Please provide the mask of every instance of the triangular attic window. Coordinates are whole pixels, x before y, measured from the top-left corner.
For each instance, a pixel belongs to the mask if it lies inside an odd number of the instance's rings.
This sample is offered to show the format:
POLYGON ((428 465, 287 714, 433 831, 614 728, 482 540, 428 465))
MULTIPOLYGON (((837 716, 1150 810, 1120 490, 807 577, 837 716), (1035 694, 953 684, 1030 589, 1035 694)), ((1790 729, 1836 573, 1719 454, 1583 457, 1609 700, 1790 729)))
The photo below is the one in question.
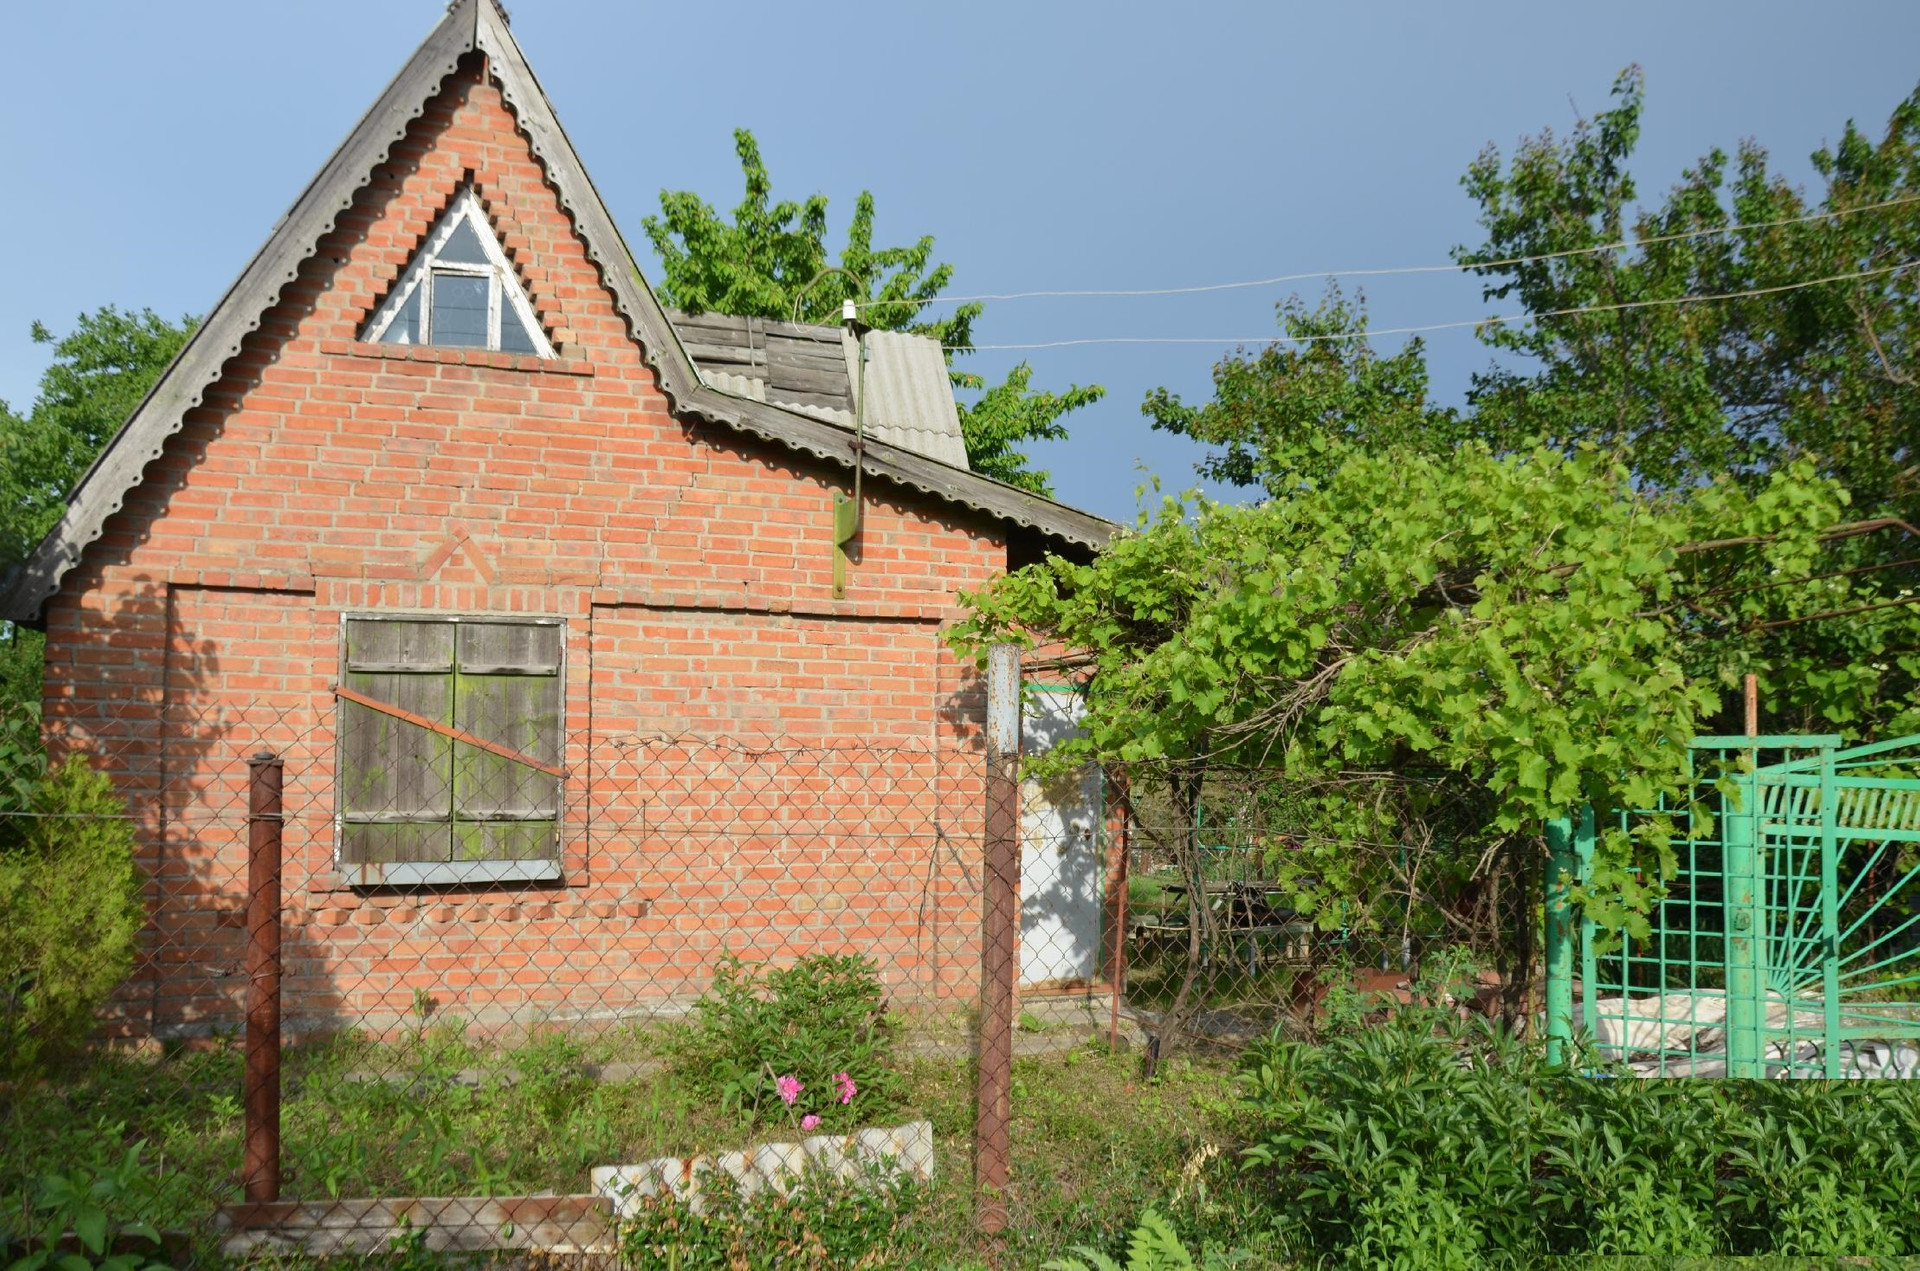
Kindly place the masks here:
POLYGON ((366 326, 362 338, 370 342, 476 348, 549 357, 554 353, 495 237, 473 190, 462 189, 366 326))

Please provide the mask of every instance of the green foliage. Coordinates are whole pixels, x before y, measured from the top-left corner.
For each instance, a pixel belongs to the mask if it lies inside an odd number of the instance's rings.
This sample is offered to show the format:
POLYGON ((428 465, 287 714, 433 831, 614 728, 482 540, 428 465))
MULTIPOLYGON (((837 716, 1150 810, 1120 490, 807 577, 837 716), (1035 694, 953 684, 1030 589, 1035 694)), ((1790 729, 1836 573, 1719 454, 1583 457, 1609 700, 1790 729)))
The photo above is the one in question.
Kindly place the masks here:
MULTIPOLYGON (((1060 417, 1102 399, 1106 391, 1100 385, 1072 386, 1064 393, 1030 391, 1031 367, 1024 361, 1010 371, 1004 383, 986 388, 975 402, 958 404, 970 470, 1044 496, 1052 492, 1045 472, 1030 469, 1028 455, 1016 446, 1030 440, 1063 440, 1069 435, 1060 417)), ((984 382, 971 375, 956 377, 967 386, 980 387, 984 382)))
MULTIPOLYGON (((1387 357, 1369 347, 1364 311, 1335 291, 1315 309, 1292 299, 1279 310, 1286 336, 1310 342, 1234 354, 1216 366, 1213 400, 1194 408, 1161 390, 1145 400, 1156 424, 1218 447, 1201 471, 1280 496, 1329 481, 1350 452, 1438 457, 1473 439, 1499 457, 1549 449, 1620 465, 1637 491, 1681 497, 1701 485, 1728 482, 1757 497, 1797 465, 1849 492, 1850 516, 1920 519, 1920 479, 1911 457, 1920 438, 1920 392, 1910 364, 1920 321, 1920 151, 1920 91, 1898 106, 1879 141, 1848 124, 1839 142, 1812 156, 1826 190, 1814 201, 1770 169, 1767 153, 1753 143, 1706 155, 1654 206, 1639 209, 1631 165, 1641 130, 1644 80, 1633 68, 1616 82, 1614 105, 1561 137, 1543 132, 1504 156, 1490 148, 1473 162, 1462 183, 1479 209, 1485 241, 1455 257, 1481 276, 1493 311, 1525 319, 1486 324, 1480 335, 1497 359, 1475 378, 1464 412, 1429 401, 1424 349, 1416 339, 1387 357), (1689 304, 1687 297, 1737 294, 1741 298, 1689 304)), ((1734 554, 1696 557, 1685 617, 1674 632, 1673 661, 1689 684, 1731 688, 1749 671, 1759 676, 1766 731, 1830 731, 1865 740, 1920 730, 1919 609, 1907 602, 1918 586, 1906 533, 1882 533, 1832 542, 1798 571, 1776 571, 1734 554)), ((1738 536, 1741 531, 1703 519, 1694 529, 1704 541, 1738 536)), ((1736 731, 1737 711, 1722 704, 1711 730, 1736 731)))
POLYGON ((670 1040, 669 1053, 673 1074, 689 1093, 741 1111, 752 1123, 776 1116, 794 1120, 807 1114, 820 1115, 822 1132, 843 1131, 886 1115, 896 1107, 902 1091, 882 987, 873 961, 858 955, 809 954, 789 966, 750 965, 729 954, 716 964, 712 987, 695 1003, 689 1023, 670 1040), (790 1106, 781 1101, 774 1083, 785 1075, 803 1083, 797 1100, 790 1106), (848 1074, 858 1089, 852 1102, 840 1102, 835 1077, 848 1074))
POLYGON ((1075 1246, 1073 1252, 1086 1260, 1056 1259, 1043 1264, 1043 1271, 1222 1271, 1239 1263, 1243 1258, 1208 1249, 1197 1263, 1169 1221, 1151 1207, 1142 1213, 1139 1223, 1128 1236, 1125 1264, 1085 1245, 1075 1246))
POLYGON ((1415 1008, 1400 1011, 1382 1027, 1344 1032, 1318 1048, 1274 1039, 1250 1051, 1245 1079, 1250 1100, 1267 1122, 1246 1154, 1246 1167, 1269 1182, 1275 1222, 1295 1253, 1370 1266, 1429 1267, 1536 1264, 1545 1258, 1591 1255, 1690 1257, 1737 1255, 1897 1256, 1920 1247, 1920 1227, 1909 1202, 1920 1160, 1913 1128, 1920 1123, 1920 1093, 1904 1082, 1745 1082, 1579 1078, 1543 1066, 1537 1053, 1481 1021, 1462 1022, 1454 1013, 1415 1008))
POLYGON ((24 558, 64 514, 66 495, 112 436, 117 432, 199 324, 189 316, 172 323, 149 310, 129 314, 108 306, 80 316, 72 332, 59 337, 37 321, 32 328, 33 341, 50 347, 53 361, 42 376, 36 402, 24 417, 0 403, 0 508, 0 570, 24 558))
POLYGON ((621 1225, 620 1246, 630 1265, 683 1268, 724 1268, 728 1271, 800 1271, 804 1269, 877 1268, 909 1264, 910 1217, 924 1199, 921 1189, 911 1182, 873 1176, 845 1179, 814 1173, 796 1182, 784 1195, 769 1189, 744 1197, 732 1176, 717 1172, 704 1180, 701 1209, 665 1194, 642 1199, 639 1214, 621 1225))
POLYGON ((159 1231, 142 1216, 151 1200, 152 1171, 141 1159, 145 1144, 135 1142, 114 1165, 97 1171, 83 1168, 41 1176, 25 1215, 26 1229, 15 1234, 12 1241, 26 1251, 10 1265, 10 1271, 41 1271, 45 1267, 63 1271, 141 1271, 170 1265, 151 1256, 160 1251, 159 1231))
POLYGON ((968 345, 979 305, 963 306, 942 322, 919 325, 924 303, 936 297, 952 281, 952 265, 932 263, 933 238, 925 235, 910 246, 873 248, 874 199, 870 191, 860 193, 838 262, 829 260, 825 243, 828 199, 816 193, 801 203, 771 200, 772 182, 752 132, 738 128, 733 137, 745 180, 745 195, 728 222, 693 191, 661 191, 661 215, 644 218, 643 227, 666 269, 657 293, 666 304, 696 313, 708 311, 789 321, 804 321, 837 324, 846 299, 869 305, 861 313, 868 325, 885 330, 917 330, 953 347, 968 345))
POLYGON ((1848 123, 1839 143, 1812 156, 1828 188, 1816 204, 1770 168, 1766 151, 1749 141, 1732 158, 1716 148, 1683 174, 1658 207, 1635 211, 1631 159, 1641 131, 1645 79, 1632 67, 1614 85, 1614 105, 1560 139, 1546 133, 1521 143, 1508 160, 1489 148, 1473 163, 1462 183, 1480 209, 1486 242, 1456 255, 1487 279, 1486 295, 1509 311, 1517 301, 1535 320, 1489 328, 1482 337, 1496 350, 1515 355, 1477 378, 1474 395, 1481 435, 1591 442, 1629 454, 1643 479, 1674 487, 1719 472, 1761 474, 1810 453, 1870 511, 1909 507, 1920 488, 1903 454, 1920 426, 1920 394, 1904 362, 1920 319, 1913 271, 1877 272, 1912 261, 1920 244, 1920 92, 1899 104, 1878 144, 1848 123), (1577 313, 1568 310, 1773 288, 1858 273, 1871 275, 1724 302, 1577 313), (1625 240, 1639 248, 1590 251, 1625 240))
MULTIPOLYGON (((1838 519, 1844 496, 1802 463, 1753 492, 1726 481, 1661 496, 1639 488, 1628 468, 1590 449, 1499 454, 1472 442, 1444 455, 1340 447, 1324 478, 1262 505, 1167 504, 1161 515, 1084 566, 1053 557, 961 597, 972 614, 949 638, 979 658, 996 641, 1057 642, 1089 653, 1093 668, 1086 733, 1052 750, 1049 763, 1222 764, 1269 769, 1295 783, 1349 782, 1396 771, 1450 774, 1484 793, 1486 825, 1496 834, 1521 833, 1582 800, 1603 808, 1644 807, 1686 788, 1685 743, 1721 703, 1715 683, 1688 674, 1679 651, 1691 634, 1687 597, 1699 589, 1691 545, 1705 537, 1743 537, 1746 568, 1792 578, 1809 572, 1816 532, 1838 519)), ((1634 841, 1614 831, 1597 861, 1592 913, 1614 924, 1645 908, 1649 879, 1665 876, 1667 826, 1651 821, 1634 841)), ((1431 793, 1408 784, 1400 792, 1399 815, 1417 818, 1431 793)))
POLYGON ((1459 413, 1430 403, 1423 342, 1415 338, 1393 357, 1380 357, 1367 341, 1364 305, 1347 301, 1336 286, 1321 305, 1309 310, 1297 296, 1283 303, 1278 313, 1287 338, 1298 343, 1276 344, 1256 352, 1238 351, 1215 365, 1213 398, 1200 407, 1189 406, 1163 388, 1151 392, 1143 407, 1155 427, 1223 448, 1198 465, 1201 474, 1215 481, 1264 487, 1273 496, 1284 496, 1305 483, 1325 479, 1351 448, 1374 451, 1410 449, 1429 455, 1445 454, 1467 436, 1459 413))
POLYGON ((92 1028, 97 1011, 132 967, 135 941, 144 919, 132 826, 108 776, 94 771, 82 755, 48 767, 22 714, 0 731, 0 879, 0 1077, 15 1077, 43 1067, 78 1045, 92 1028))
MULTIPOLYGON (((765 1137, 789 1137, 784 1127, 758 1135, 743 1117, 687 1090, 665 1066, 655 1030, 589 1028, 574 1036, 548 1036, 510 1047, 492 1045, 444 1022, 390 1041, 345 1038, 289 1044, 284 1056, 284 1197, 309 1202, 334 1196, 571 1194, 585 1192, 594 1165, 734 1150, 765 1137)), ((1116 1249, 1140 1210, 1152 1204, 1176 1220, 1191 1243, 1256 1244, 1260 1222, 1250 1181, 1230 1159, 1239 1124, 1229 1070, 1214 1061, 1164 1064, 1154 1083, 1140 1082, 1136 1055, 1077 1046, 1015 1061, 1012 1222, 996 1265, 1033 1267, 1077 1243, 1116 1249)), ((152 1200, 136 1211, 164 1231, 186 1230, 211 1261, 214 1211, 229 1200, 241 1168, 242 1047, 236 1044, 162 1054, 103 1051, 0 1098, 0 1195, 30 1201, 46 1171, 109 1170, 136 1138, 150 1142, 152 1200)), ((987 1264, 971 1220, 970 1138, 975 1085, 962 1030, 943 1027, 901 1065, 906 1106, 894 1119, 925 1118, 935 1127, 935 1179, 903 1217, 894 1266, 977 1268, 987 1264)), ((282 1258, 268 1263, 292 1271, 318 1271, 314 1259, 282 1258)), ((373 1265, 406 1266, 402 1249, 373 1265)))
MULTIPOLYGON (((925 235, 910 246, 873 247, 874 197, 868 190, 859 194, 838 261, 830 260, 826 244, 828 198, 818 193, 801 202, 772 200, 772 181, 751 131, 740 129, 733 135, 745 182, 745 194, 728 221, 692 191, 661 191, 661 215, 644 219, 645 232, 666 268, 658 292, 664 303, 690 311, 837 324, 845 301, 861 302, 861 319, 876 329, 914 332, 937 340, 951 355, 972 348, 974 324, 983 311, 980 303, 961 303, 945 318, 925 320, 926 306, 952 282, 953 266, 932 261, 934 238, 925 235)), ((976 401, 961 404, 960 416, 969 462, 974 471, 1044 495, 1048 491, 1047 474, 1029 468, 1020 442, 1065 438, 1061 417, 1104 396, 1101 386, 1073 387, 1060 394, 1030 391, 1031 367, 1022 362, 1002 383, 988 388, 979 376, 953 371, 956 387, 984 390, 976 401)))

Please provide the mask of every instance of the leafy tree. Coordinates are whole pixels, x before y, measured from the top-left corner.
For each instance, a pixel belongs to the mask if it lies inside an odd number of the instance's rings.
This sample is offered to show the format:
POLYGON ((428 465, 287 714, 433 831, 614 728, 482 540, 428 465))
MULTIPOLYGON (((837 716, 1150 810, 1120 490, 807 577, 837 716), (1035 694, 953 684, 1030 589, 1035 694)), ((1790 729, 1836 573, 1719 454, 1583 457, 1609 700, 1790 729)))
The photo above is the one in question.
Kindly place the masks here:
POLYGON ((1642 478, 1671 485, 1728 472, 1756 477, 1807 453, 1849 489, 1862 512, 1909 512, 1920 489, 1913 466, 1920 402, 1909 363, 1919 318, 1914 263, 1920 243, 1920 91, 1898 106, 1880 143, 1849 122, 1839 143, 1811 156, 1827 187, 1817 203, 1771 170, 1766 150, 1749 141, 1732 158, 1716 148, 1685 173, 1657 208, 1632 213, 1637 190, 1627 168, 1640 130, 1645 83, 1631 68, 1614 87, 1615 105, 1560 140, 1547 133, 1523 142, 1507 162, 1490 148, 1473 163, 1462 183, 1480 207, 1486 243, 1455 255, 1486 279, 1486 298, 1510 309, 1516 300, 1532 321, 1491 327, 1481 338, 1510 358, 1476 377, 1473 393, 1482 436, 1590 440, 1627 451, 1642 478), (1687 304, 1685 297, 1757 292, 1735 300, 1687 304))
MULTIPOLYGON (((953 633, 957 646, 977 654, 999 639, 1065 645, 1091 659, 1086 734, 1054 748, 1052 764, 1095 757, 1182 776, 1219 764, 1266 768, 1303 787, 1343 783, 1375 800, 1380 779, 1416 772, 1466 781, 1486 793, 1482 844, 1536 833, 1541 820, 1584 800, 1604 809, 1652 806, 1656 794, 1683 795, 1685 743, 1721 703, 1715 683, 1689 674, 1684 655, 1700 598, 1730 569, 1803 578, 1818 557, 1818 533, 1841 517, 1845 496, 1805 462, 1778 473, 1754 493, 1729 480, 1664 494, 1642 488, 1628 468, 1591 446, 1497 454, 1477 440, 1438 456, 1403 448, 1370 452, 1336 440, 1321 478, 1285 497, 1251 505, 1176 502, 1088 565, 1051 558, 962 598, 973 615, 953 633), (1746 540, 1705 553, 1698 545, 1717 535, 1746 540), (1730 558, 1711 572, 1697 567, 1706 554, 1730 558)), ((1647 893, 1628 865, 1661 866, 1664 843, 1656 825, 1636 844, 1616 834, 1596 877, 1619 915, 1638 907, 1647 893)), ((1417 817, 1427 796, 1400 782, 1400 816, 1417 817)))
MULTIPOLYGON (((1920 313, 1920 163, 1920 92, 1900 105, 1878 143, 1849 123, 1839 143, 1812 156, 1827 188, 1816 202, 1779 177, 1758 145, 1705 155, 1653 209, 1637 211, 1630 162, 1640 131, 1644 81, 1631 69, 1616 82, 1614 105, 1560 139, 1547 132, 1523 142, 1507 159, 1489 148, 1474 161, 1462 183, 1480 208, 1486 242, 1455 257, 1485 278, 1484 298, 1501 313, 1527 316, 1481 329, 1498 360, 1476 376, 1463 412, 1429 401, 1423 347, 1415 340, 1389 358, 1368 347, 1364 310, 1334 293, 1315 310, 1291 300, 1279 312, 1287 336, 1312 342, 1232 354, 1216 367, 1213 400, 1191 408, 1162 390, 1144 403, 1155 424, 1220 447, 1203 472, 1280 494, 1322 472, 1335 437, 1368 451, 1443 453, 1470 437, 1505 455, 1545 444, 1565 454, 1591 445, 1651 490, 1680 491, 1723 477, 1754 491, 1803 458, 1850 493, 1850 516, 1920 519, 1920 404, 1910 367, 1920 313)), ((1902 532, 1835 539, 1802 579, 1762 579, 1728 556, 1696 559, 1702 574, 1681 652, 1688 676, 1732 687, 1747 670, 1758 674, 1770 727, 1869 736, 1920 729, 1920 614, 1907 601, 1920 587, 1913 542, 1902 532)), ((1739 725, 1729 707, 1718 724, 1739 725)))
MULTIPOLYGON (((1029 468, 1029 456, 1017 447, 1022 441, 1066 439, 1068 432, 1060 417, 1102 399, 1105 390, 1099 385, 1072 386, 1063 394, 1030 391, 1031 367, 1024 361, 1012 369, 1003 383, 984 389, 977 402, 960 404, 959 412, 971 470, 1041 495, 1051 494, 1047 473, 1029 468)), ((964 387, 981 387, 983 380, 961 372, 954 377, 964 387)))
POLYGON ((41 377, 38 397, 25 417, 0 404, 0 507, 0 566, 24 559, 64 514, 66 495, 108 441, 118 431, 195 329, 199 320, 188 317, 172 323, 147 309, 127 314, 110 305, 80 316, 73 331, 59 337, 38 321, 31 328, 33 342, 51 347, 52 361, 41 377))
POLYGON ((1214 366, 1214 396, 1200 407, 1188 406, 1164 388, 1150 392, 1143 408, 1157 427, 1223 448, 1200 463, 1199 472, 1210 479, 1238 485, 1262 485, 1273 496, 1285 495, 1304 482, 1324 477, 1347 451, 1346 441, 1368 450, 1407 446, 1428 453, 1445 453, 1467 437, 1466 425, 1456 411, 1430 403, 1423 343, 1415 338, 1391 358, 1378 355, 1367 341, 1364 302, 1349 302, 1336 285, 1320 305, 1310 310, 1297 296, 1281 304, 1278 314, 1287 340, 1253 352, 1240 350, 1214 366))
MULTIPOLYGON (((838 261, 829 258, 826 243, 827 198, 815 193, 803 202, 773 201, 771 179, 751 131, 740 129, 733 136, 745 179, 745 194, 728 221, 692 191, 661 191, 661 215, 644 218, 644 229, 666 268, 658 293, 667 304, 690 311, 837 324, 845 300, 863 303, 862 319, 877 329, 909 331, 936 339, 951 354, 972 348, 974 323, 983 311, 978 303, 959 304, 948 317, 924 321, 925 307, 951 283, 952 265, 932 262, 934 238, 925 235, 910 246, 873 247, 874 198, 869 190, 860 193, 838 261)), ((1030 469, 1019 442, 1065 437, 1062 415, 1098 400, 1105 392, 1100 386, 1072 387, 1062 394, 1030 392, 1031 367, 1022 362, 1001 385, 988 388, 980 377, 955 370, 956 387, 985 390, 977 401, 960 407, 962 430, 970 465, 980 473, 1042 494, 1049 492, 1047 473, 1030 469)))
MULTIPOLYGON (((64 514, 67 494, 127 419, 198 325, 194 317, 171 323, 147 308, 132 314, 108 306, 80 316, 73 331, 57 337, 41 322, 31 326, 32 340, 51 347, 52 361, 42 376, 36 401, 24 417, 0 401, 0 576, 26 558, 64 514)), ((42 644, 40 635, 8 626, 0 641, 0 707, 17 702, 38 703, 42 644)))

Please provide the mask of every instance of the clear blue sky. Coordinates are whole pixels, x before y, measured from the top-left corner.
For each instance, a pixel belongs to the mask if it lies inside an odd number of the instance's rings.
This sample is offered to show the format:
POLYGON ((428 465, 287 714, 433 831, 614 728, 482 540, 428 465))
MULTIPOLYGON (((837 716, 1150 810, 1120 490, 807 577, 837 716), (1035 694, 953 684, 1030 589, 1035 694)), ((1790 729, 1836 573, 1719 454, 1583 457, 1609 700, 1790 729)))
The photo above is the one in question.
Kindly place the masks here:
MULTIPOLYGON (((1811 179, 1805 156, 1854 117, 1877 135, 1892 107, 1920 81, 1920 3, 1898 2, 1357 5, 1062 3, 704 5, 635 0, 517 0, 513 28, 631 244, 649 262, 641 224, 663 187, 693 189, 724 210, 741 193, 729 130, 755 129, 781 195, 829 194, 837 231, 861 187, 875 191, 882 242, 932 233, 962 292, 1197 284, 1294 272, 1443 262, 1453 244, 1478 241, 1458 177, 1476 152, 1602 108, 1613 76, 1630 61, 1647 68, 1649 103, 1637 172, 1652 196, 1709 147, 1756 137, 1791 175, 1811 179)), ((0 238, 11 250, 0 302, 0 397, 25 408, 45 360, 27 334, 34 317, 64 331, 78 313, 105 304, 204 313, 441 12, 438 0, 202 0, 171 4, 90 2, 9 7, 0 136, 0 238)), ((1192 484, 1193 446, 1149 431, 1138 404, 1155 385, 1201 398, 1220 345, 979 354, 969 364, 995 377, 1030 355, 1038 387, 1102 382, 1109 399, 1072 418, 1073 439, 1037 448, 1063 499, 1129 519, 1142 464, 1175 488, 1192 484)), ((1171 300, 1026 301, 991 304, 977 334, 983 344, 1111 335, 1254 337, 1273 330, 1274 291, 1171 300)), ((1366 288, 1377 327, 1471 318, 1484 311, 1470 279, 1384 279, 1366 288)), ((1484 357, 1469 332, 1437 334, 1430 346, 1439 392, 1455 397, 1484 357)))

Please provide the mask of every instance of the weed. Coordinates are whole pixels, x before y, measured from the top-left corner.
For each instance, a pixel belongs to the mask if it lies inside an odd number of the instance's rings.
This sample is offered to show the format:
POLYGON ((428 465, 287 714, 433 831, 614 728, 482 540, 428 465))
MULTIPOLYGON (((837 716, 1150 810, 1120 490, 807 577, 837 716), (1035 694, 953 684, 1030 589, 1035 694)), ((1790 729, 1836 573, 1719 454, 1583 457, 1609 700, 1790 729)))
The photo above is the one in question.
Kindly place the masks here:
POLYGON ((85 1168, 42 1176, 25 1219, 25 1230, 12 1242, 25 1247, 26 1253, 11 1264, 10 1271, 38 1271, 49 1266, 71 1271, 98 1268, 102 1271, 139 1271, 168 1265, 152 1256, 160 1251, 161 1234, 143 1215, 151 1201, 151 1172, 141 1159, 145 1144, 135 1143, 115 1165, 98 1171, 85 1168))
POLYGON ((811 1269, 885 1267, 907 1264, 911 1241, 906 1220, 924 1197, 916 1184, 873 1176, 850 1179, 814 1173, 798 1181, 784 1194, 768 1189, 747 1197, 731 1176, 719 1172, 705 1179, 700 1209, 664 1193, 642 1199, 638 1214, 621 1226, 620 1247, 630 1265, 681 1268, 811 1269))
POLYGON ((1539 1053, 1483 1020, 1432 1007, 1410 1007, 1378 1026, 1344 1031, 1319 1048, 1273 1038, 1251 1052, 1243 1081, 1266 1127, 1245 1155, 1250 1169, 1269 1181, 1273 1219, 1297 1254, 1373 1265, 1423 1268, 1596 1255, 1687 1257, 1767 1255, 1890 1257, 1920 1249, 1920 1229, 1910 1199, 1920 1181, 1920 1092, 1906 1082, 1744 1082, 1581 1079, 1547 1069, 1539 1053))
POLYGON ((674 1076, 689 1094, 740 1112, 753 1124, 783 1105, 795 1116, 819 1116, 827 1131, 845 1131, 859 1119, 881 1118, 898 1106, 900 1084, 894 1061, 894 1041, 875 964, 869 959, 851 955, 808 955, 786 968, 751 965, 729 955, 717 964, 712 987, 696 1002, 689 1023, 669 1038, 668 1055, 674 1076), (849 1077, 863 1095, 857 1110, 843 1097, 842 1075, 849 1077), (775 1086, 785 1077, 799 1082, 799 1091, 775 1086))

